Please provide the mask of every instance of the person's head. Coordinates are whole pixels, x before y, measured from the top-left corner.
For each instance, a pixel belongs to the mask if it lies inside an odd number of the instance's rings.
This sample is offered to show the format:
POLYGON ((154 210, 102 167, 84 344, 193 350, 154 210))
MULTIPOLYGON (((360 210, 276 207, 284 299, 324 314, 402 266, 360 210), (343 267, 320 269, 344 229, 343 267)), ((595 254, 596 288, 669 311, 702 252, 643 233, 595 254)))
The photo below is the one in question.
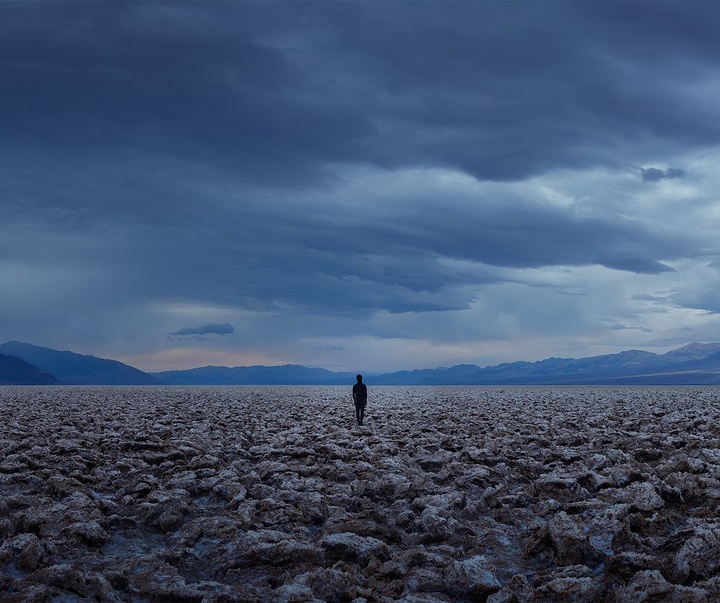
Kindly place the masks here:
POLYGON ((356 378, 358 382, 362 382, 363 377, 361 376, 363 375, 359 374, 356 377, 356 378))

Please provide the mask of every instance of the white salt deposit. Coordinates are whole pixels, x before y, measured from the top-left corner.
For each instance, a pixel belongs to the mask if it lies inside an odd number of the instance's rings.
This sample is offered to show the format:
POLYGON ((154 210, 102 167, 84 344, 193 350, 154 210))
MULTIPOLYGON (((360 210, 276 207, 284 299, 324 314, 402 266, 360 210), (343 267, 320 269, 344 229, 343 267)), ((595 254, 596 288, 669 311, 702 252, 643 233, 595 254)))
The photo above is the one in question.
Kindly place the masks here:
POLYGON ((349 387, 219 387, 215 388, 109 387, 0 387, 0 600, 4 602, 91 601, 115 602, 390 601, 418 602, 486 601, 490 603, 574 601, 579 602, 720 602, 720 388, 420 388, 371 386, 365 427, 356 427, 349 387))

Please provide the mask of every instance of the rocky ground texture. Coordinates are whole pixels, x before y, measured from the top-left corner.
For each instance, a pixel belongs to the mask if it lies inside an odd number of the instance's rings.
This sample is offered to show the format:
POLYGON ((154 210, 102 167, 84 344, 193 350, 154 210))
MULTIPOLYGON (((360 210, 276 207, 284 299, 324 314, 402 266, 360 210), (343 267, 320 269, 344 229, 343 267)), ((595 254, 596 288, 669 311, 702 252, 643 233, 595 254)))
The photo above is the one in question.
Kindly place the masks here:
POLYGON ((349 387, 126 388, 78 387, 5 387, 0 389, 0 594, 2 602, 314 602, 327 601, 434 603, 451 601, 524 602, 718 602, 720 591, 720 388, 435 388, 375 387, 371 387, 365 427, 354 426, 349 387))

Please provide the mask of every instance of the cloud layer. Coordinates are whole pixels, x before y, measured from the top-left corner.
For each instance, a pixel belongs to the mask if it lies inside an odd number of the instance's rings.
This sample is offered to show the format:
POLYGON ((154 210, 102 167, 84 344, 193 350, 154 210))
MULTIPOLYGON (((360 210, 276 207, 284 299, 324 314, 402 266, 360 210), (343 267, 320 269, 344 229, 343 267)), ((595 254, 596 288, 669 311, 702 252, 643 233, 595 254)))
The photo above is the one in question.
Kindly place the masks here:
POLYGON ((681 178, 685 176, 685 172, 679 168, 669 168, 665 170, 657 168, 651 167, 645 169, 641 167, 641 174, 643 182, 656 182, 665 179, 681 178))
POLYGON ((234 331, 234 327, 229 323, 224 323, 220 324, 214 323, 209 323, 198 327, 185 327, 173 332, 169 333, 170 337, 200 336, 209 334, 222 335, 232 334, 234 331))
POLYGON ((208 363, 298 363, 366 371, 610 352, 629 347, 663 350, 689 341, 718 339, 718 190, 720 83, 715 61, 720 47, 714 27, 720 7, 712 3, 543 3, 524 5, 497 3, 35 3, 0 5, 0 75, 8 91, 0 96, 0 210, 0 279, 13 285, 0 292, 0 332, 13 339, 120 358, 147 369, 180 368, 208 363), (242 340, 204 335, 228 333, 242 331, 242 340))

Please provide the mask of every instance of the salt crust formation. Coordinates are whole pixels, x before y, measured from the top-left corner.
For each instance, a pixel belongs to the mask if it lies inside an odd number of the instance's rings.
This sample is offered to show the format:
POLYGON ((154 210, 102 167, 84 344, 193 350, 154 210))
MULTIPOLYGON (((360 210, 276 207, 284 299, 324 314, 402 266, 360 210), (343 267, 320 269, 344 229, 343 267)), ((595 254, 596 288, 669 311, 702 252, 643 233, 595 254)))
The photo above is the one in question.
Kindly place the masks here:
POLYGON ((4 602, 323 602, 327 601, 435 603, 452 601, 694 603, 720 601, 720 388, 416 388, 372 387, 365 427, 354 426, 349 388, 321 387, 154 388, 53 387, 0 388, 0 600, 4 602))

